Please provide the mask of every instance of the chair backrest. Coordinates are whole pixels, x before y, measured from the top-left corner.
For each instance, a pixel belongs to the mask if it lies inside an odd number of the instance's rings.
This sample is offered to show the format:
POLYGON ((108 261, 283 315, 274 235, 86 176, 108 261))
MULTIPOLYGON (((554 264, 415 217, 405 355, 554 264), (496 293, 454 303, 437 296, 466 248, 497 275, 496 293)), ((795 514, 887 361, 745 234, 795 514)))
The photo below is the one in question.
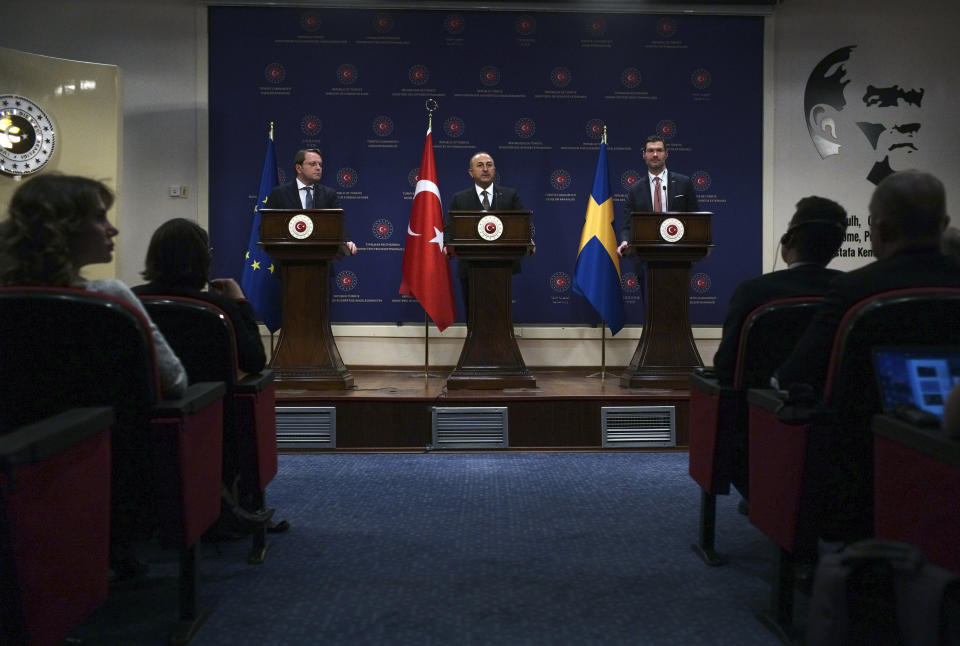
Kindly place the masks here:
POLYGON ((883 345, 940 346, 960 345, 960 288, 942 287, 918 287, 881 292, 859 302, 844 315, 834 339, 822 400, 845 418, 869 416, 880 411, 880 403, 870 348, 883 345))
POLYGON ((734 373, 734 387, 740 389, 759 387, 768 387, 770 378, 793 349, 816 310, 825 298, 821 296, 794 296, 774 300, 757 307, 749 313, 742 324, 734 373))
POLYGON ((210 302, 190 297, 171 295, 141 295, 140 298, 151 317, 183 364, 191 383, 201 381, 224 381, 230 393, 236 384, 238 372, 237 363, 236 336, 233 324, 226 312, 210 302))
POLYGON ((871 418, 882 410, 870 348, 881 345, 942 346, 960 345, 960 287, 918 287, 886 291, 870 296, 850 308, 841 321, 834 339, 822 399, 833 414, 827 438, 830 444, 825 453, 830 463, 829 506, 824 513, 825 524, 834 528, 838 535, 863 537, 872 534, 873 486, 873 441, 871 429, 871 418))
POLYGON ((149 324, 139 311, 123 301, 101 293, 80 289, 48 287, 0 287, 0 432, 70 408, 86 406, 114 406, 119 427, 136 424, 143 429, 160 391, 149 324))
POLYGON ((69 631, 108 598, 108 545, 110 533, 110 480, 111 446, 109 430, 115 418, 110 408, 72 409, 7 433, 0 437, 0 589, 4 592, 0 610, 0 644, 52 645, 61 643, 69 631))

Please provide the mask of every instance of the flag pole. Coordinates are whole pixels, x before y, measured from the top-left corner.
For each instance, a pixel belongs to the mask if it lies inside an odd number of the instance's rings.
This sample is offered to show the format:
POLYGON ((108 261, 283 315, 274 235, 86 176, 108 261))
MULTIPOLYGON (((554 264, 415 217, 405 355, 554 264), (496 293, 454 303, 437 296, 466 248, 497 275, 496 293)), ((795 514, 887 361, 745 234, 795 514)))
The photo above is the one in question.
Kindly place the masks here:
POLYGON ((424 334, 425 346, 424 365, 424 373, 423 375, 425 380, 429 379, 429 334, 428 315, 426 311, 424 311, 424 334))
MULTIPOLYGON (((600 325, 601 327, 601 371, 598 373, 590 373, 586 378, 592 378, 599 377, 602 383, 605 381, 606 373, 606 351, 606 338, 605 333, 607 325, 605 320, 601 317, 600 325)), ((602 144, 607 144, 607 126, 604 124, 602 136, 602 144)))
MULTIPOLYGON (((423 376, 426 382, 430 378, 429 370, 429 329, 428 314, 424 308, 424 338, 425 342, 424 369, 423 376)), ((431 103, 429 99, 425 103, 425 107, 428 113, 428 132, 432 130, 432 112, 436 107, 436 102, 431 103)))
MULTIPOLYGON (((424 362, 423 377, 426 381, 432 376, 438 377, 439 375, 430 375, 429 364, 429 317, 425 308, 424 310, 424 362)), ((432 130, 432 112, 437 109, 438 105, 435 99, 427 99, 425 102, 425 107, 428 113, 428 132, 432 130)))
POLYGON ((602 382, 605 381, 605 335, 606 325, 605 321, 601 320, 601 373, 600 377, 602 382))

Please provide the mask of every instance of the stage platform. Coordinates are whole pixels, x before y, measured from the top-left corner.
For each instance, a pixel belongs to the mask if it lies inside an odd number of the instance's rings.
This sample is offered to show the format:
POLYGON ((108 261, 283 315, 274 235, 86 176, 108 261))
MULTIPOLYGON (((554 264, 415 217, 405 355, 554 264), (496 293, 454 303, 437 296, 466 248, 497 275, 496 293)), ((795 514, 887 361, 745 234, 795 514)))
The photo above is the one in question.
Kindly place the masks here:
MULTIPOLYGON (((603 407, 669 406, 674 422, 674 446, 683 448, 688 444, 689 390, 679 390, 620 387, 619 371, 608 372, 603 380, 590 369, 530 369, 536 379, 537 388, 489 390, 446 390, 446 379, 452 368, 433 368, 429 377, 425 377, 423 369, 352 369, 355 387, 344 390, 290 390, 278 385, 277 396, 278 413, 286 407, 335 407, 335 445, 327 450, 361 451, 366 450, 407 450, 420 451, 433 449, 432 413, 434 407, 475 407, 506 406, 508 411, 508 450, 598 450, 605 447, 601 411, 603 407)), ((626 446, 627 442, 617 444, 618 448, 638 450, 653 448, 649 443, 644 447, 626 446)), ((281 450, 290 450, 281 440, 281 450)), ((658 444, 658 450, 669 448, 658 444)))

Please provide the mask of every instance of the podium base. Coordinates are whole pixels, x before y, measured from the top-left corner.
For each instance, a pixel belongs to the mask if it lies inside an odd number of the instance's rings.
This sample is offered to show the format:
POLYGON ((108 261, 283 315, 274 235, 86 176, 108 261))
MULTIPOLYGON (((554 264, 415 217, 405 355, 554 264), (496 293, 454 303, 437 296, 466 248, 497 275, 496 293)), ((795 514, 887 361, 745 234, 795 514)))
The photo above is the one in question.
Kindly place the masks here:
POLYGON ((510 388, 536 388, 536 379, 530 372, 525 370, 515 373, 499 373, 465 369, 455 369, 448 378, 446 383, 448 390, 476 389, 487 390, 494 390, 510 388))
POLYGON ((620 377, 620 385, 624 388, 649 389, 689 390, 689 374, 702 365, 693 365, 689 366, 677 366, 643 367, 631 370, 627 369, 620 377))
POLYGON ((275 380, 279 389, 290 390, 302 389, 307 390, 345 390, 354 388, 354 378, 347 369, 323 368, 313 366, 291 367, 280 367, 274 366, 275 380))

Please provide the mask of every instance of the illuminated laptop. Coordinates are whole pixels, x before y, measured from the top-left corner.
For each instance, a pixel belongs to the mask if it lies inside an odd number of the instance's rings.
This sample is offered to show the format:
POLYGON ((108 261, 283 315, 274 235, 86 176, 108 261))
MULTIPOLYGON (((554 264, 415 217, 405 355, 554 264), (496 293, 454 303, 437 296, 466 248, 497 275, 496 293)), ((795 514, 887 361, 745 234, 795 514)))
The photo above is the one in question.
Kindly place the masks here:
POLYGON ((929 346, 874 347, 873 361, 878 383, 882 407, 885 413, 901 416, 912 411, 924 411, 942 421, 944 404, 950 391, 960 380, 960 347, 929 346))

